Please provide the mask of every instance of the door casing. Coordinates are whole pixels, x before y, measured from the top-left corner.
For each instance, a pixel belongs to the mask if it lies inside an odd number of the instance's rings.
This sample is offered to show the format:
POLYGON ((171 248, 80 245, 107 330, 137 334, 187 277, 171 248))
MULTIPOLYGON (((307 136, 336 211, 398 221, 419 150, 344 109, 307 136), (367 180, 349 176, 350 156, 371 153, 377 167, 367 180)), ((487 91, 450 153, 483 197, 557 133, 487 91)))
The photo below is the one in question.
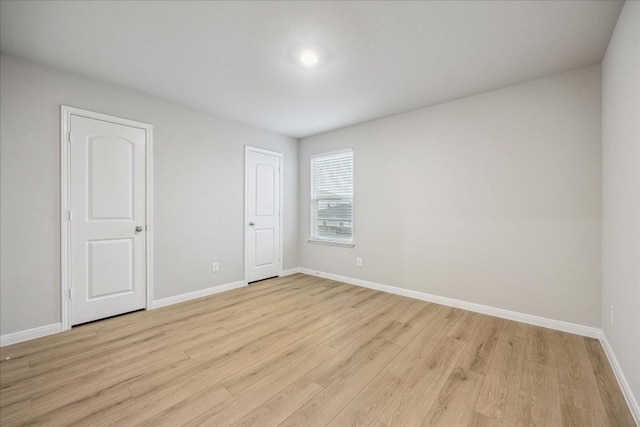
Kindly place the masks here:
POLYGON ((248 174, 247 161, 249 152, 254 152, 266 154, 279 157, 280 168, 279 181, 280 196, 279 205, 280 214, 279 219, 280 236, 279 241, 279 275, 281 275, 283 270, 283 219, 284 215, 283 204, 284 199, 283 186, 283 175, 284 171, 283 158, 283 154, 278 152, 263 149, 246 145, 244 163, 245 174, 244 178, 245 184, 244 223, 244 238, 245 256, 244 263, 245 267, 244 272, 244 278, 245 284, 248 283, 249 275, 249 255, 248 232, 249 215, 248 208, 248 174))
POLYGON ((70 152, 69 147, 70 119, 74 115, 137 128, 145 130, 146 198, 146 222, 147 230, 145 234, 146 240, 146 309, 151 309, 153 300, 153 164, 153 126, 148 124, 81 109, 62 105, 61 109, 60 160, 60 200, 61 260, 60 295, 62 331, 71 330, 70 267, 71 258, 70 249, 71 244, 69 215, 70 207, 70 152))

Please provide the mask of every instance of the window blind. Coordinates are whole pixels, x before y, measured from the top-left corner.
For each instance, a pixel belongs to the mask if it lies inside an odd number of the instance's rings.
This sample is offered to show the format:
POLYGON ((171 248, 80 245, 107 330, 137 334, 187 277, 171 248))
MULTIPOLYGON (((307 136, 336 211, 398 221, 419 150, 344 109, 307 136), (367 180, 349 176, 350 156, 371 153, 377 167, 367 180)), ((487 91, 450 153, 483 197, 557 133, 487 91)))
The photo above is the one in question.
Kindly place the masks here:
POLYGON ((332 242, 349 243, 353 242, 353 152, 349 150, 335 153, 330 153, 312 157, 311 162, 312 197, 311 204, 311 221, 312 225, 311 236, 312 240, 322 240, 332 242))

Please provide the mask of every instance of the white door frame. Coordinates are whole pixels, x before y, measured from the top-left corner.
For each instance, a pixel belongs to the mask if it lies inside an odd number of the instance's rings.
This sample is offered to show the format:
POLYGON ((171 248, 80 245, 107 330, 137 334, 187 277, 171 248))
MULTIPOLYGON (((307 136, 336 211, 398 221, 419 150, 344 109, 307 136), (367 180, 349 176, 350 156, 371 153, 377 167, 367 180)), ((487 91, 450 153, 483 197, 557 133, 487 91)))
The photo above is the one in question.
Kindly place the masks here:
POLYGON ((244 179, 245 183, 244 220, 244 245, 245 249, 244 270, 244 281, 247 285, 249 276, 248 253, 249 249, 248 240, 248 191, 248 174, 247 161, 249 152, 256 152, 275 156, 279 157, 280 168, 279 179, 279 187, 280 191, 279 202, 279 208, 280 212, 279 221, 279 226, 280 230, 279 237, 279 264, 278 262, 279 271, 278 276, 282 275, 283 267, 283 219, 284 215, 283 208, 284 195, 283 190, 283 171, 284 173, 283 157, 282 153, 245 145, 244 169, 245 175, 244 179))
POLYGON ((61 197, 60 201, 61 249, 61 285, 60 292, 62 331, 71 330, 70 269, 71 256, 70 251, 70 223, 69 219, 70 203, 70 152, 69 148, 70 140, 70 123, 72 115, 143 129, 145 133, 146 195, 146 285, 146 309, 152 309, 153 293, 153 160, 153 126, 148 124, 76 108, 61 105, 60 164, 60 190, 61 197))

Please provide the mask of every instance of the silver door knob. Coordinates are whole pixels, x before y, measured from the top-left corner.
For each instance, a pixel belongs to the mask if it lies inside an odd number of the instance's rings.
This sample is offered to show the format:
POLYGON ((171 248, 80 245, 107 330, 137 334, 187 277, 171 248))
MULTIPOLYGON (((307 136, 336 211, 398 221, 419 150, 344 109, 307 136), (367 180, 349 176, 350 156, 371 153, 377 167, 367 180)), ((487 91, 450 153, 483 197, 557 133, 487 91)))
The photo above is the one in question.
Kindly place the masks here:
POLYGON ((136 233, 137 231, 138 233, 143 231, 143 227, 141 226, 137 226, 135 229, 136 233))
POLYGON ((249 223, 249 226, 254 227, 255 225, 255 224, 253 221, 249 223))

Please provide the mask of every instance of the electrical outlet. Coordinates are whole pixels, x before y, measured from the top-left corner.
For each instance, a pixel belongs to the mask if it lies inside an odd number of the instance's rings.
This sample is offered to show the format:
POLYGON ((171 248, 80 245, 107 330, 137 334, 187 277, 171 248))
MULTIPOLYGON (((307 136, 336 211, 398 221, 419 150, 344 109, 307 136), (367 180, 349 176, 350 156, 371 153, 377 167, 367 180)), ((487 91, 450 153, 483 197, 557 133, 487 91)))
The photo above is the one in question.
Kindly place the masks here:
POLYGON ((614 306, 612 305, 610 305, 610 322, 613 326, 614 322, 614 306))
POLYGON ((218 262, 214 262, 212 265, 212 272, 218 272, 219 270, 219 264, 218 262))
POLYGON ((357 257, 356 260, 356 266, 358 267, 362 267, 363 263, 362 264, 362 259, 361 257, 357 257))

